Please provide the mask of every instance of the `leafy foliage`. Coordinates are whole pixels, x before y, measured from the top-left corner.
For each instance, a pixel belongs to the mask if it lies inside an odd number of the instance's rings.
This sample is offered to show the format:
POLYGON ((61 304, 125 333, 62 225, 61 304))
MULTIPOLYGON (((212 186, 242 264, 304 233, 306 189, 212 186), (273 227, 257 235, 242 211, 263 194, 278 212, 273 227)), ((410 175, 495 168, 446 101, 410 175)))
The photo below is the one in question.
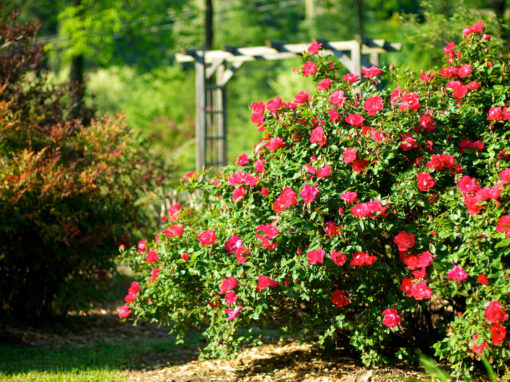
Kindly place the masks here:
POLYGON ((108 279, 108 272, 112 271, 116 245, 129 243, 129 234, 149 221, 143 202, 155 187, 155 182, 162 182, 153 161, 143 150, 143 143, 128 129, 122 116, 103 118, 88 123, 93 111, 85 109, 79 119, 70 120, 67 113, 69 96, 75 89, 66 84, 55 86, 46 81, 46 73, 41 70, 42 47, 34 43, 38 25, 18 26, 13 19, 0 21, 0 68, 2 72, 0 88, 0 212, 2 219, 0 226, 0 298, 3 317, 36 322, 50 313, 61 312, 88 305, 91 298, 108 279))

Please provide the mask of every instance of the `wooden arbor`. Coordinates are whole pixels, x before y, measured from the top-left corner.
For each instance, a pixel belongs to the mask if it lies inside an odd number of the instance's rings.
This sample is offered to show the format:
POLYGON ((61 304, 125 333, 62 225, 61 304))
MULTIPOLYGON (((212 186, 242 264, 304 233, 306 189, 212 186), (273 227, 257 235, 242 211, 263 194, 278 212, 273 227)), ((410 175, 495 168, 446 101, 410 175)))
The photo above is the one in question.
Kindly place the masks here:
MULTIPOLYGON (((278 60, 298 57, 308 48, 309 44, 288 44, 271 41, 265 46, 239 48, 227 46, 220 50, 187 50, 182 54, 176 54, 177 62, 195 62, 196 74, 196 167, 197 171, 205 167, 219 168, 226 165, 227 133, 226 116, 226 85, 243 63, 248 61, 263 60, 278 60)), ((324 40, 316 40, 322 44, 326 54, 336 56, 339 60, 351 73, 360 74, 362 65, 366 67, 373 65, 379 65, 379 54, 387 52, 400 50, 402 44, 385 42, 384 40, 374 40, 363 36, 361 45, 357 40, 332 42, 324 40)))

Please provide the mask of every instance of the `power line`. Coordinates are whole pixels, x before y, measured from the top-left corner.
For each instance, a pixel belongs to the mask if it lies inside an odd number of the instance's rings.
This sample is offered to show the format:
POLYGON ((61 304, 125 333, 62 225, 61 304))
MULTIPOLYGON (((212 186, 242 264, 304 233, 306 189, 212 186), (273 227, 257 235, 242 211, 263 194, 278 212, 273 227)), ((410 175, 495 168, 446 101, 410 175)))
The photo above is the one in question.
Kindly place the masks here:
MULTIPOLYGON (((161 24, 154 24, 141 30, 141 32, 157 33, 161 31, 170 30, 177 26, 177 27, 188 23, 187 22, 197 18, 197 14, 194 12, 189 11, 178 14, 178 21, 175 21, 175 16, 169 15, 166 19, 172 22, 161 24)), ((262 12, 274 9, 289 7, 293 5, 302 4, 302 0, 288 0, 286 1, 254 6, 254 10, 258 12, 262 12)), ((56 34, 38 37, 36 41, 43 44, 50 43, 57 43, 67 41, 70 35, 56 34)), ((238 0, 233 6, 231 1, 224 1, 222 6, 214 8, 216 11, 227 10, 229 14, 241 8, 244 8, 240 0, 238 0)), ((215 20, 223 20, 231 18, 225 13, 215 14, 215 20)), ((124 36, 120 33, 111 34, 111 38, 118 39, 124 36)), ((108 34, 102 34, 105 36, 108 34)))

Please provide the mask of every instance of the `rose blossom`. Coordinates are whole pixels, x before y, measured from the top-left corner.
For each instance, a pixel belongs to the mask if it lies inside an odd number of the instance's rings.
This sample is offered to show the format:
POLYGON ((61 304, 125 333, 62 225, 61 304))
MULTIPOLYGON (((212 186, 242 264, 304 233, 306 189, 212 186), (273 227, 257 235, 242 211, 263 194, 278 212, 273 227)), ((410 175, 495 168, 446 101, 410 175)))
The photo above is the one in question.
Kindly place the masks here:
POLYGON ((349 304, 349 300, 346 296, 345 294, 345 290, 340 290, 338 289, 333 292, 331 299, 331 301, 336 307, 340 308, 349 304))
POLYGON ((381 313, 384 317, 382 321, 387 326, 391 328, 395 328, 396 326, 400 325, 401 321, 401 317, 398 313, 397 309, 393 308, 389 308, 387 309, 386 309, 381 313))
POLYGON ((308 263, 312 265, 319 263, 322 264, 325 253, 325 251, 321 249, 317 249, 319 250, 312 250, 307 253, 308 259, 309 259, 308 263))
POLYGON ((147 263, 151 263, 155 262, 159 260, 157 253, 155 250, 150 250, 146 257, 146 261, 147 263))
POLYGON ((452 280, 457 281, 461 281, 465 280, 468 276, 468 274, 464 271, 462 267, 458 266, 454 266, 452 270, 451 270, 447 273, 447 277, 452 280))
POLYGON ((508 318, 508 315, 502 307, 498 301, 491 301, 485 310, 484 314, 488 321, 492 323, 498 322, 500 323, 504 321, 508 318))
POLYGON ((346 255, 344 254, 340 251, 335 251, 333 250, 330 255, 330 259, 337 265, 340 266, 344 265, 347 259, 346 255))
POLYGON ((238 285, 238 281, 236 278, 232 277, 228 277, 228 278, 223 279, 220 288, 220 294, 224 294, 229 291, 233 289, 238 285))
POLYGON ((425 192, 431 189, 436 183, 434 178, 428 173, 418 173, 417 177, 417 181, 418 189, 423 192, 425 192))
POLYGON ((198 241, 204 246, 208 246, 214 244, 216 241, 215 231, 212 228, 201 233, 198 237, 198 241))

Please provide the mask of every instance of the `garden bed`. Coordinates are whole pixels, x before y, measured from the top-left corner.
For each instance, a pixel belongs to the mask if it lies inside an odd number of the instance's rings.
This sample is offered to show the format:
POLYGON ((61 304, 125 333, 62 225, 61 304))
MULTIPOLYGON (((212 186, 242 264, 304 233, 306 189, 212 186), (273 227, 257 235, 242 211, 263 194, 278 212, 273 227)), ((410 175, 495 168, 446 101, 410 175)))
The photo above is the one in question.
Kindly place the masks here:
POLYGON ((176 345, 174 339, 168 335, 168 329, 148 324, 133 327, 130 323, 120 322, 115 312, 116 306, 69 316, 63 323, 48 329, 22 329, 9 328, 10 332, 22 338, 27 347, 1 347, 0 380, 85 380, 92 377, 107 380, 126 379, 132 381, 282 381, 290 380, 307 381, 364 381, 425 380, 424 374, 414 367, 407 365, 373 368, 367 368, 340 348, 331 353, 324 353, 317 344, 292 340, 244 348, 235 360, 198 360, 199 335, 191 335, 183 345, 176 345))

